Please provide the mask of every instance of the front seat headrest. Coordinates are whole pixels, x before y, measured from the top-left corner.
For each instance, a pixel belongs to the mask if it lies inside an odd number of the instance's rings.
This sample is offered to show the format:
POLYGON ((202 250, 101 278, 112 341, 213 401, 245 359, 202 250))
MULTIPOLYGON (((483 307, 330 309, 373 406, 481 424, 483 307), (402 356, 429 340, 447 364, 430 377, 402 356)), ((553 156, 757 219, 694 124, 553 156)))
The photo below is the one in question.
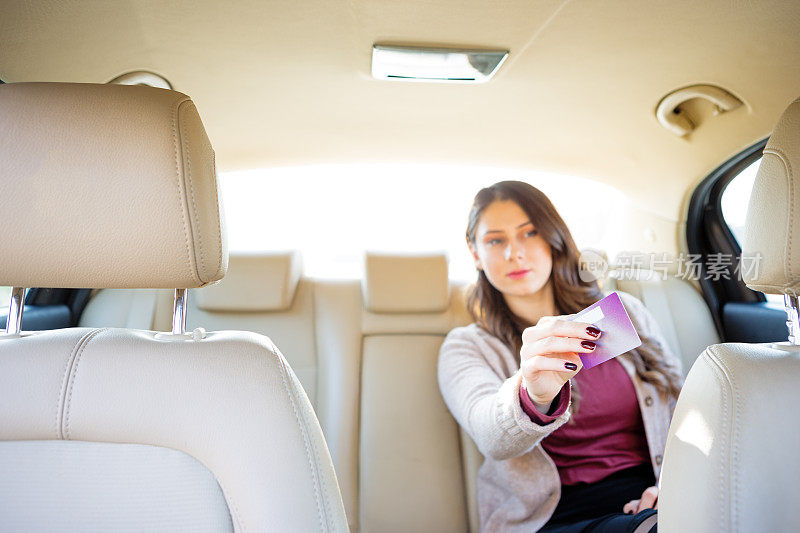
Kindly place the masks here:
POLYGON ((143 86, 56 83, 17 83, 0 85, 0 170, 3 229, 0 239, 0 284, 19 287, 196 288, 222 279, 227 267, 227 251, 221 222, 214 153, 195 106, 188 96, 177 92, 143 86))
POLYGON ((742 251, 743 261, 747 260, 753 263, 749 268, 742 264, 742 277, 749 288, 771 294, 797 294, 800 283, 800 98, 789 106, 779 120, 763 152, 763 156, 753 188, 746 219, 742 251))

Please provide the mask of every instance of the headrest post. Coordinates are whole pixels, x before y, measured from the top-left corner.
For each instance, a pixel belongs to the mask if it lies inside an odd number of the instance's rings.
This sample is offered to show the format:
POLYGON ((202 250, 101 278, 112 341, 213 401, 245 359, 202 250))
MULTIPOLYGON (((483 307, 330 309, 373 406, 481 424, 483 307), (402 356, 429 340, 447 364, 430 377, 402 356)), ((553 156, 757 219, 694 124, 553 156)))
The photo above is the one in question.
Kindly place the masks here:
POLYGON ((786 323, 789 331, 789 335, 788 339, 790 344, 796 345, 800 345, 800 308, 798 305, 798 299, 797 295, 789 294, 784 294, 785 309, 787 314, 787 321, 786 323))
POLYGON ((11 335, 19 334, 21 328, 21 324, 24 306, 25 288, 19 287, 12 287, 11 297, 7 319, 6 334, 11 335))
POLYGON ((175 289, 174 297, 173 312, 172 333, 175 335, 181 335, 185 334, 186 327, 187 305, 188 289, 175 289))

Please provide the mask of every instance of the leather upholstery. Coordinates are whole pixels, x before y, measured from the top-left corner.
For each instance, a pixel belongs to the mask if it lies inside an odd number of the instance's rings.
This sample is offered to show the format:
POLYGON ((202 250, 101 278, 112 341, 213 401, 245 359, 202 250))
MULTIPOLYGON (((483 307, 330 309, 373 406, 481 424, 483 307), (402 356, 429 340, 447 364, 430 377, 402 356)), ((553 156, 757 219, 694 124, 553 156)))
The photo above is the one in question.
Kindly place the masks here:
POLYGON ((230 311, 243 312, 284 311, 291 307, 302 272, 302 260, 298 251, 249 254, 231 254, 229 261, 229 269, 224 279, 215 285, 211 285, 193 293, 198 308, 205 311, 218 312, 230 311))
MULTIPOLYGON (((216 289, 215 286, 189 291, 188 305, 187 328, 192 329, 200 327, 210 330, 240 330, 256 332, 269 337, 277 345, 299 379, 311 402, 315 406, 318 375, 318 366, 315 330, 313 292, 312 284, 307 279, 297 283, 290 307, 279 311, 233 310, 232 305, 235 301, 233 297, 228 302, 231 308, 221 311, 199 308, 205 290, 216 289)), ((259 280, 256 272, 238 273, 237 278, 242 287, 251 285, 254 294, 274 292, 274 288, 260 291, 260 286, 275 287, 284 279, 284 272, 267 269, 262 274, 273 275, 259 280)), ((233 259, 229 272, 235 275, 241 264, 233 259)), ((221 302, 223 298, 215 300, 221 302)))
POLYGON ((2 284, 23 287, 168 288, 196 288, 221 279, 227 269, 227 254, 221 221, 213 151, 191 98, 181 93, 141 86, 52 83, 18 83, 0 85, 0 123, 4 124, 0 144, 0 203, 4 216, 4 232, 0 239, 2 284))
POLYGON ((774 349, 767 345, 721 344, 707 348, 690 371, 676 407, 667 442, 662 472, 659 500, 659 532, 714 532, 789 531, 797 529, 796 507, 800 497, 797 481, 800 471, 794 444, 800 441, 800 432, 794 400, 800 376, 800 358, 798 353, 774 349))
POLYGON ((670 348, 681 358, 684 373, 687 373, 697 358, 707 346, 721 342, 712 316, 699 290, 690 283, 672 276, 663 277, 661 272, 645 270, 634 271, 622 269, 617 269, 610 272, 611 276, 603 282, 603 289, 620 290, 631 294, 641 300, 657 321, 670 348))
MULTIPOLYGON (((207 289, 189 292, 189 325, 215 329, 239 328, 263 332, 276 340, 313 400, 336 470, 351 530, 419 530, 432 523, 437 528, 478 529, 475 489, 477 471, 483 458, 469 437, 455 427, 448 415, 441 420, 442 399, 434 379, 439 343, 453 327, 471 322, 465 307, 465 286, 456 284, 449 285, 447 306, 436 312, 372 312, 367 309, 360 280, 337 281, 301 279, 289 310, 265 312, 228 311, 212 312, 196 308, 194 295, 207 289), (442 424, 431 430, 433 420, 442 424), (311 384, 316 375, 316 388, 311 384)), ((643 277, 618 281, 619 287, 642 299, 658 321, 672 349, 681 354, 687 369, 708 343, 718 342, 706 303, 692 285, 674 277, 664 281, 643 277)), ((251 286, 280 283, 279 270, 273 270, 274 278, 254 276, 247 282, 251 286)), ((387 292, 398 287, 395 277, 386 278, 387 292)), ((409 300, 410 306, 417 306, 428 297, 421 294, 418 301, 409 300)), ((415 270, 413 257, 404 264, 407 269, 415 270)), ((238 263, 233 258, 229 274, 235 274, 238 263)), ((425 270, 427 261, 418 261, 417 268, 425 270)), ((405 275, 425 277, 425 272, 405 275)), ((371 286, 380 291, 382 285, 371 286)))
POLYGON ((462 464, 459 451, 459 427, 448 411, 438 391, 436 368, 438 352, 443 340, 441 335, 407 335, 371 335, 364 338, 361 385, 359 487, 360 523, 364 531, 399 531, 462 532, 467 529, 467 516, 462 464))
POLYGON ((319 425, 307 399, 290 368, 269 339, 249 332, 210 332, 204 340, 168 342, 147 331, 77 328, 44 332, 0 340, 0 388, 4 397, 0 405, 0 441, 63 440, 142 444, 175 449, 192 456, 214 473, 226 499, 236 531, 343 531, 347 527, 331 463, 319 425))
MULTIPOLYGON (((788 531, 797 529, 796 506, 800 498, 800 468, 794 447, 800 436, 795 404, 797 384, 800 379, 800 347, 786 344, 748 344, 728 343, 709 346, 689 372, 675 409, 665 452, 659 499, 659 531, 671 532, 752 531, 788 531)), ((796 100, 784 113, 764 151, 764 155, 754 186, 746 222, 744 254, 763 253, 759 276, 742 269, 749 287, 772 293, 796 293, 800 257, 795 246, 796 232, 800 229, 798 177, 794 172, 800 159, 800 100, 796 100)))
MULTIPOLYGON (((34 495, 43 494, 41 464, 54 464, 54 477, 103 502, 103 483, 113 482, 113 472, 100 482, 92 471, 76 478, 73 465, 60 467, 53 456, 68 448, 34 441, 81 441, 98 444, 103 453, 115 454, 119 445, 135 444, 184 452, 214 476, 226 503, 206 497, 204 503, 229 516, 234 531, 346 531, 347 523, 333 467, 318 421, 297 378, 271 340, 255 333, 230 331, 187 335, 159 334, 145 330, 74 328, 0 336, 0 438, 2 449, 21 457, 28 447, 41 462, 17 465, 4 458, 0 467, 32 485, 34 495)), ((186 95, 148 87, 65 84, 22 84, 0 87, 0 113, 5 130, 0 147, 0 178, 12 223, 0 264, 0 284, 113 288, 190 288, 215 282, 223 276, 227 266, 212 150, 193 105, 186 95)), ((170 318, 164 311, 164 291, 121 291, 106 301, 128 301, 131 309, 112 316, 126 325, 146 328, 170 318)), ((11 514, 20 529, 34 528, 38 516, 11 514)), ((65 505, 74 494, 41 506, 42 512, 65 505)), ((130 457, 123 452, 113 466, 124 468, 130 457)), ((101 522, 80 523, 76 530, 99 528, 101 522)), ((120 492, 135 498, 138 489, 134 483, 120 492)), ((124 519, 131 509, 107 509, 124 519)), ((21 507, 39 508, 34 497, 21 507)), ((214 488, 210 475, 201 486, 214 488)), ((185 475, 188 468, 180 468, 172 474, 185 475)), ((125 524, 133 530, 140 520, 125 524)), ((146 460, 136 453, 135 464, 146 460)), ((11 486, 0 482, 0 492, 11 486)), ((99 320, 97 312, 86 321, 99 320)), ((176 529, 193 529, 187 523, 176 529)))
POLYGON ((0 441, 0 531, 17 531, 49 533, 56 531, 104 532, 135 531, 159 532, 188 531, 203 533, 233 532, 231 516, 223 494, 213 474, 195 459, 180 451, 154 446, 54 440, 50 441, 0 441))
POLYGON ((413 313, 438 312, 446 309, 449 301, 447 260, 444 254, 436 254, 407 256, 367 253, 365 259, 364 298, 366 309, 374 313, 413 313))
POLYGON ((763 156, 754 185, 748 208, 742 249, 744 257, 757 258, 759 253, 758 268, 742 268, 743 279, 751 289, 771 294, 797 293, 800 281, 800 179, 800 99, 793 102, 782 115, 763 151, 763 156))

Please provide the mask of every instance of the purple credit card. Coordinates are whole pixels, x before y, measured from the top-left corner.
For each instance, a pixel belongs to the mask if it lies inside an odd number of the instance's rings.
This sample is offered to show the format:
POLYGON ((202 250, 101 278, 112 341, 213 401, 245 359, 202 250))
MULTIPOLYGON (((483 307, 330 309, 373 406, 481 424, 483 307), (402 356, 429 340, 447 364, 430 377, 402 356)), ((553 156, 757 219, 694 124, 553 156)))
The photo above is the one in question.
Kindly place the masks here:
POLYGON ((569 320, 593 324, 603 331, 597 343, 597 348, 591 353, 584 353, 578 354, 585 369, 591 368, 637 347, 642 344, 640 339, 617 293, 612 293, 573 316, 569 320))

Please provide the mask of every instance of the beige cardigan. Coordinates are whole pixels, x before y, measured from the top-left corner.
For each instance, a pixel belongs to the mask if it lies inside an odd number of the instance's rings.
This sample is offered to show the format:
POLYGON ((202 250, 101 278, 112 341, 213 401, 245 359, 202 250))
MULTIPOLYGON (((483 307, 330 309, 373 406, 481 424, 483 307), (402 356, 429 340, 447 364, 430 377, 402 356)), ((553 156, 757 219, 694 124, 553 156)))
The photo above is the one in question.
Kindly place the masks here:
MULTIPOLYGON (((540 445, 540 441, 567 421, 570 415, 569 410, 549 425, 541 426, 534 423, 522 409, 519 398, 521 375, 515 358, 503 342, 476 325, 472 324, 451 330, 441 347, 438 365, 438 377, 441 393, 453 416, 472 438, 486 459, 478 472, 477 491, 481 530, 485 532, 532 532, 538 530, 549 520, 560 498, 560 481, 555 464, 540 445)), ((637 377, 629 352, 617 357, 632 379, 641 411, 654 473, 658 480, 669 425, 675 401, 661 396, 655 388, 637 377)), ((680 372, 681 364, 668 347, 653 317, 640 301, 627 293, 619 292, 620 297, 642 341, 642 345, 636 349, 659 353, 680 372)))

